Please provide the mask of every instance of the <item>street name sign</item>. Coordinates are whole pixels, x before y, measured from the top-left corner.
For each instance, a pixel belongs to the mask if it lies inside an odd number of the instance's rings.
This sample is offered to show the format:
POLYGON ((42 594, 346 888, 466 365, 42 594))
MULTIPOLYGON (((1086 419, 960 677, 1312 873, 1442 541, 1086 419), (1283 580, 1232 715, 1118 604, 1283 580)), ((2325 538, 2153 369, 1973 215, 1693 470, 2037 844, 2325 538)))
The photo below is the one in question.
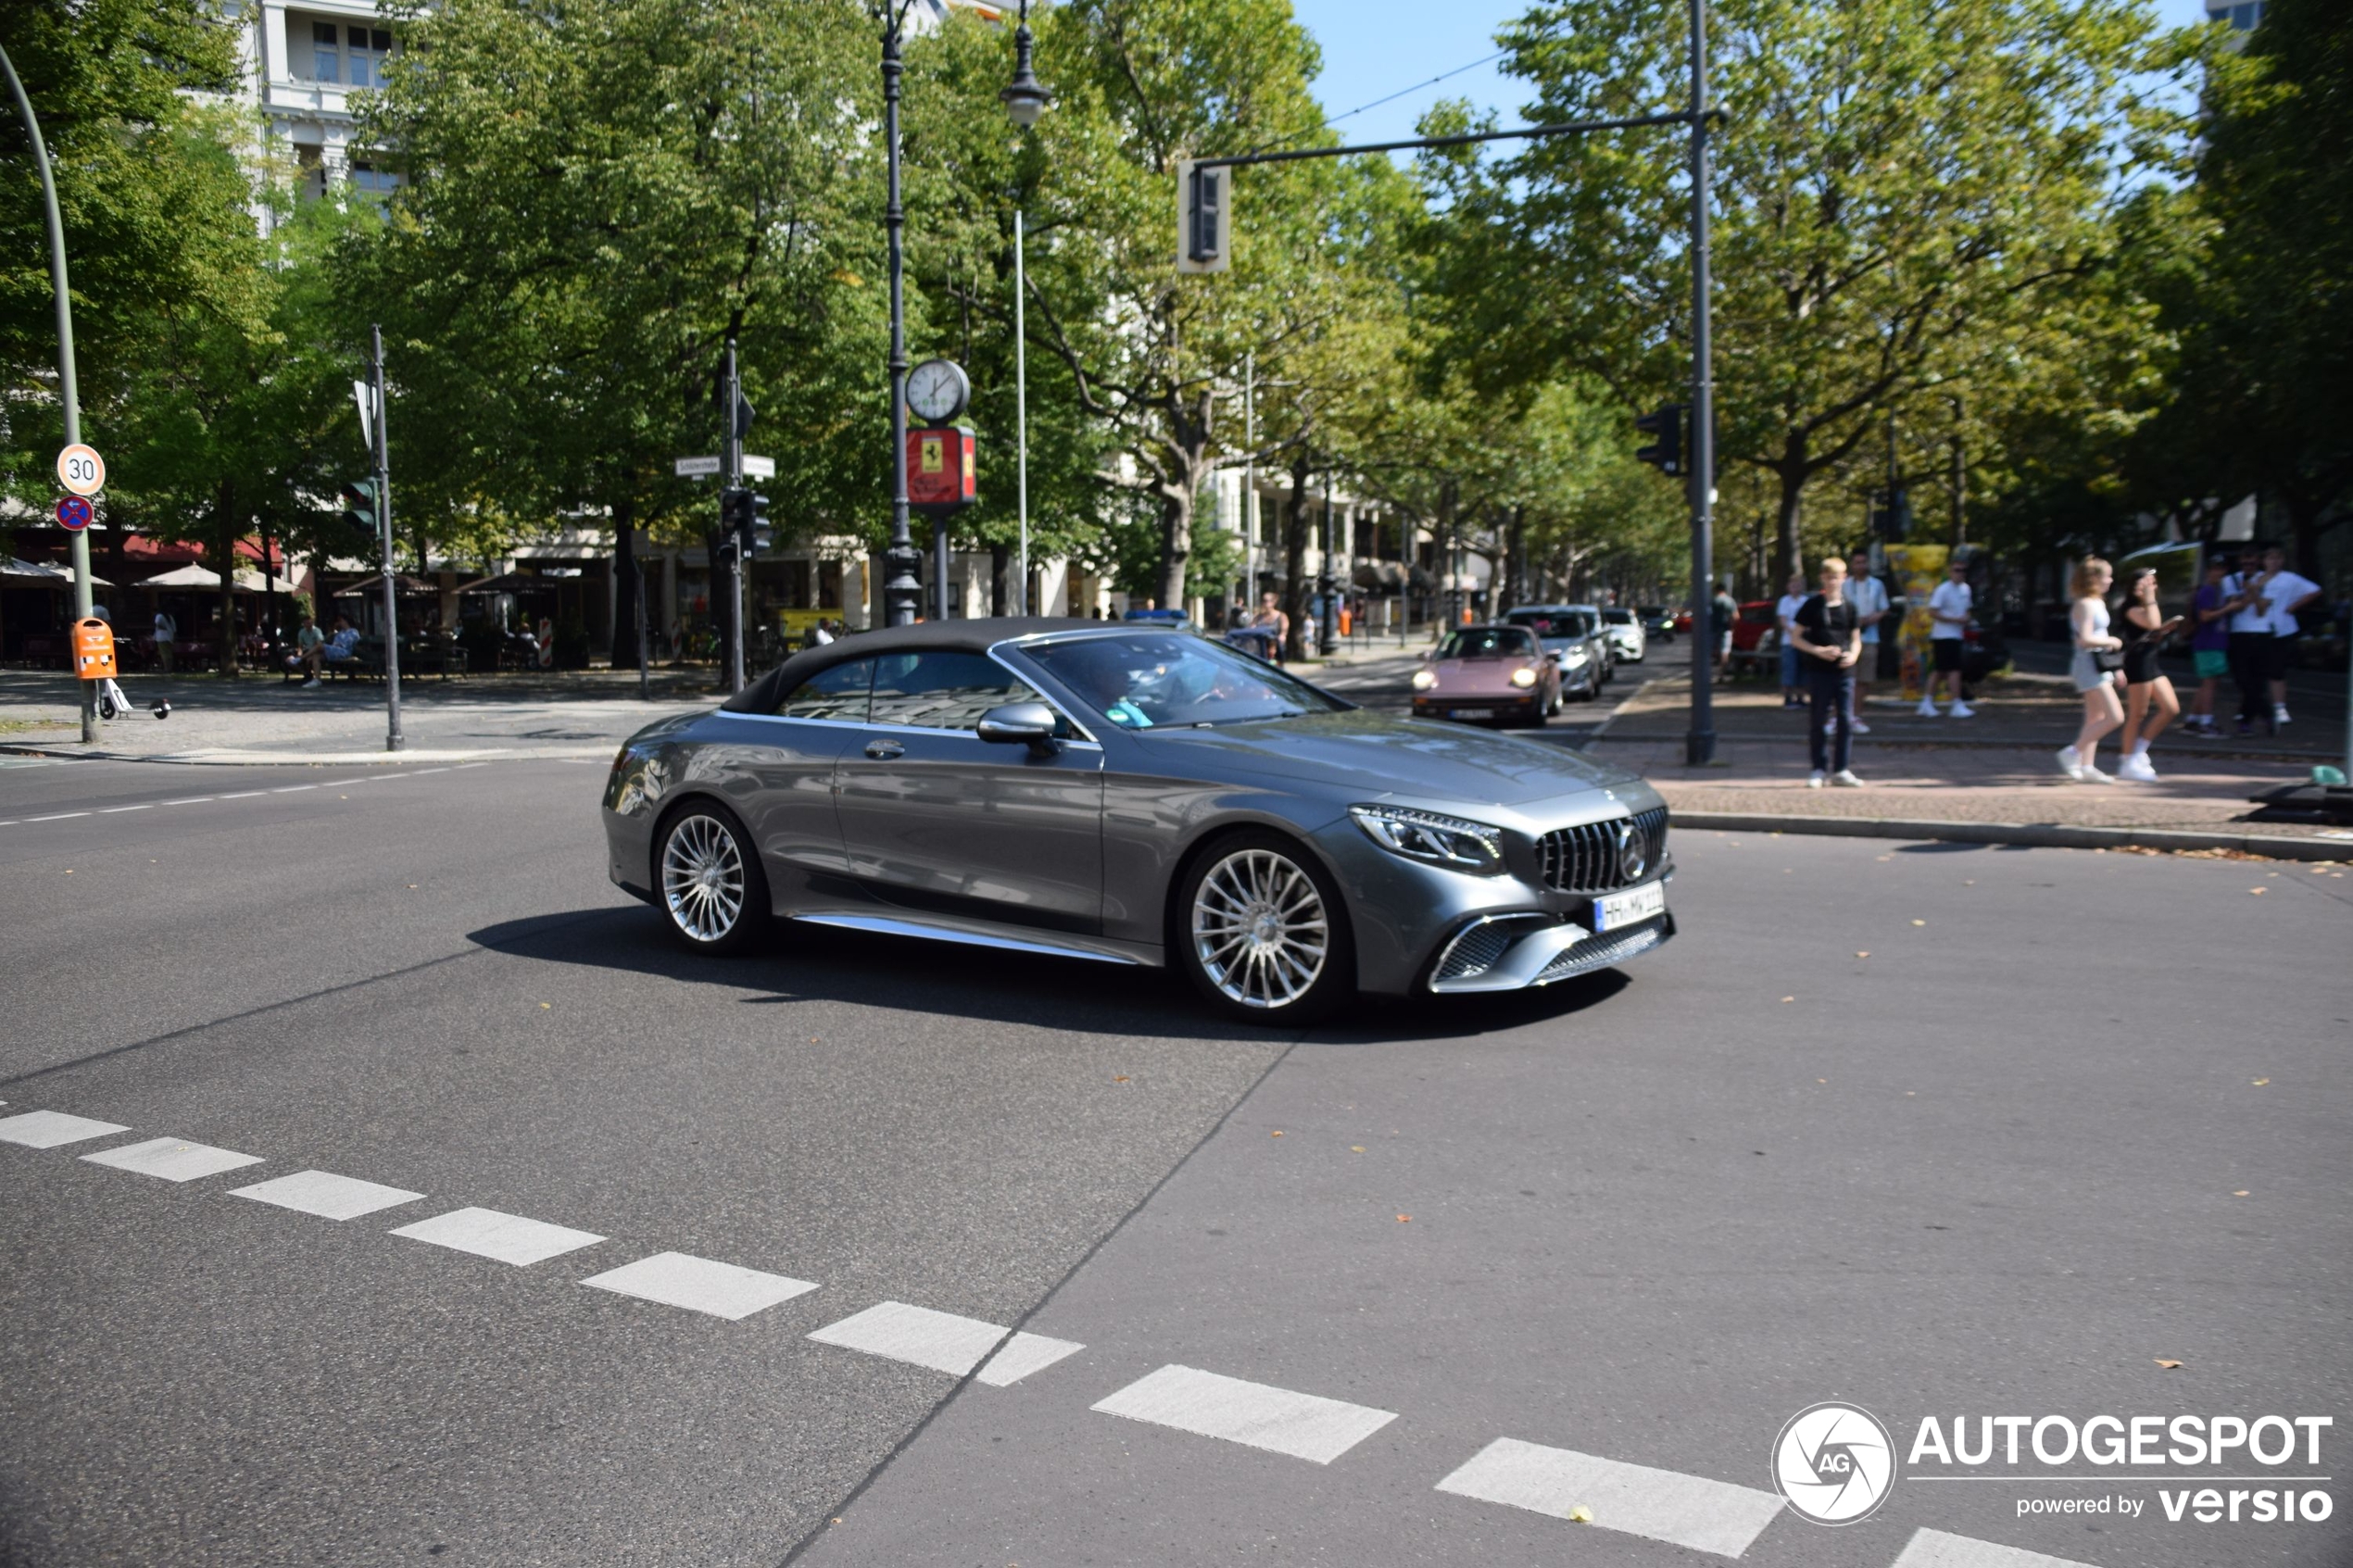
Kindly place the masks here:
POLYGON ((674 460, 674 471, 678 477, 709 477, 720 475, 723 470, 723 459, 717 456, 677 457, 674 460))
POLYGON ((774 477, 775 466, 774 458, 745 454, 740 460, 744 477, 767 479, 774 477))
POLYGON ((77 495, 59 498, 55 508, 57 520, 61 527, 73 532, 78 532, 87 528, 94 520, 94 510, 89 499, 77 495))
POLYGON ((63 448, 57 458, 57 471, 61 485, 75 495, 84 497, 95 495, 103 489, 106 476, 106 467, 99 454, 86 444, 76 443, 63 448))

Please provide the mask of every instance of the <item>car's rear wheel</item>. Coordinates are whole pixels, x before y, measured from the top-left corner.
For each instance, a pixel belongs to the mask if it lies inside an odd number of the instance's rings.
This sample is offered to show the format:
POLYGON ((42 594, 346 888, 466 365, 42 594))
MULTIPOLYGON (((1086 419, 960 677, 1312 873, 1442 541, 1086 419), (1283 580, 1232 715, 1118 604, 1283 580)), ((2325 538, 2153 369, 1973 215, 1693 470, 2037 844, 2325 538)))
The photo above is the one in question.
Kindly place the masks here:
POLYGON ((1170 944, 1179 966, 1210 1004, 1229 1018, 1270 1024, 1302 1024, 1325 1016, 1354 989, 1353 938, 1337 886, 1314 856, 1294 841, 1273 832, 1251 831, 1220 840, 1195 860, 1178 891, 1170 944))
POLYGON ((765 878, 750 837, 734 813, 714 803, 695 800, 677 809, 663 824, 655 856, 658 896, 673 935, 689 950, 708 954, 733 954, 746 950, 768 925, 771 909, 765 878))

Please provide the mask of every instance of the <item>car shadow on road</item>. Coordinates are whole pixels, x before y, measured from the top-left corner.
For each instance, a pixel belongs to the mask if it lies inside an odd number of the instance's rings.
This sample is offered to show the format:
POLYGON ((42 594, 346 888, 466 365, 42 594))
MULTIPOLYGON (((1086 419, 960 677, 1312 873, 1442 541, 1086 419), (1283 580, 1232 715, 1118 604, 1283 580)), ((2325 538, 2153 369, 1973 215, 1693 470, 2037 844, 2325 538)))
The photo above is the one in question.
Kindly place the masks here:
MULTIPOLYGON (((623 972, 756 993, 742 998, 746 1006, 778 1006, 808 1001, 849 1002, 956 1019, 1044 1026, 1086 1033, 1173 1039, 1288 1038, 1299 1031, 1230 1023, 1215 1016, 1173 974, 1158 971, 787 923, 773 934, 762 950, 739 958, 707 958, 678 948, 655 909, 629 905, 537 916, 481 927, 468 940, 509 957, 623 972)), ((1470 1037, 1564 1018, 1608 998, 1628 983, 1622 974, 1604 972, 1539 990, 1495 996, 1363 998, 1303 1037, 1323 1045, 1372 1045, 1470 1037)))

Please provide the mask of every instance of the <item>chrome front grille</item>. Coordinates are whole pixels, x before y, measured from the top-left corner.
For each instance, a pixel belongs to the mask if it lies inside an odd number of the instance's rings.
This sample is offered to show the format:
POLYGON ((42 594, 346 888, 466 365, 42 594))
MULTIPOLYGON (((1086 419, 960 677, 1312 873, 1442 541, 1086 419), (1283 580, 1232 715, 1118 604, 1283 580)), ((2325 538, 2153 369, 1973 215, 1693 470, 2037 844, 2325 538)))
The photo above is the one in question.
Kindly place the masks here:
POLYGON ((1607 892, 1655 876, 1665 862, 1668 811, 1662 806, 1629 817, 1624 817, 1557 830, 1541 836, 1537 844, 1541 877, 1547 886, 1556 891, 1580 894, 1607 892), (1643 847, 1642 875, 1630 878, 1625 874, 1620 852, 1619 829, 1628 823, 1643 847))

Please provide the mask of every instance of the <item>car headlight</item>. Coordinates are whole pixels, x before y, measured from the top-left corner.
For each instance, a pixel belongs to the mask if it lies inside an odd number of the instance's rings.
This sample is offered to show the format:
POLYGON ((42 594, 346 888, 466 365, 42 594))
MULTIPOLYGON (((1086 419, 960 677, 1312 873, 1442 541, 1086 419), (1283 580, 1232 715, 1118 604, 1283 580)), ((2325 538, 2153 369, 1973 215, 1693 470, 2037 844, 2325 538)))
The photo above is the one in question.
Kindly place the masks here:
POLYGON ((1435 672, 1426 668, 1415 671, 1411 678, 1411 686, 1417 691, 1426 691, 1434 687, 1438 683, 1438 678, 1435 672))
POLYGON ((1563 656, 1564 662, 1574 665, 1587 662, 1589 658, 1589 650, 1581 645, 1573 645, 1567 648, 1563 656))
POLYGON ((1502 872, 1501 830, 1489 824, 1410 809, 1371 805, 1351 806, 1350 814, 1365 833, 1384 848, 1406 858, 1475 874, 1494 874, 1502 872))
POLYGON ((1513 685, 1523 688, 1532 687, 1538 681, 1537 671, 1531 667, 1523 666, 1512 672, 1509 679, 1513 685))

